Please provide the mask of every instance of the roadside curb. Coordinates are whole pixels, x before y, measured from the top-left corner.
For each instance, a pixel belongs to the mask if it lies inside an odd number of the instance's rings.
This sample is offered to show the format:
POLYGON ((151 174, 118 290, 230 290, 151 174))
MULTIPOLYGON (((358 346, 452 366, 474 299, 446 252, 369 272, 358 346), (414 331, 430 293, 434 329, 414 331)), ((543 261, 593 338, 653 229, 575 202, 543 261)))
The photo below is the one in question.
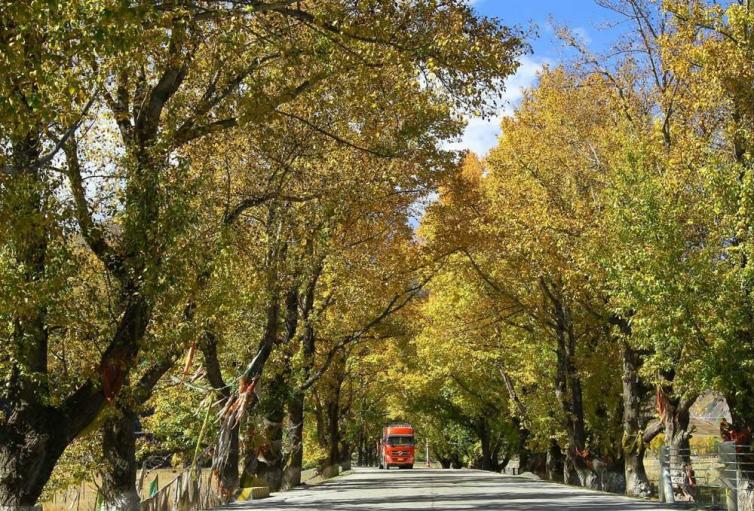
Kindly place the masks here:
MULTIPOLYGON (((338 473, 338 474, 330 477, 324 478, 318 475, 304 482, 300 485, 292 489, 301 488, 312 488, 348 475, 352 474, 354 470, 350 469, 338 473)), ((285 493, 284 491, 279 493, 285 493)))
POLYGON ((256 500, 265 498, 270 497, 270 491, 269 487, 263 486, 258 486, 252 487, 243 488, 238 496, 236 500, 241 501, 256 500))
MULTIPOLYGON (((518 478, 525 480, 551 484, 567 488, 571 488, 610 496, 616 496, 638 502, 643 502, 655 504, 667 504, 656 499, 649 499, 629 496, 624 494, 610 492, 598 489, 572 485, 557 481, 553 481, 548 479, 542 478, 532 473, 534 477, 527 476, 528 472, 521 474, 507 474, 503 473, 482 471, 477 469, 468 469, 464 468, 463 470, 480 471, 478 472, 492 473, 502 477, 518 478)), ((693 510, 697 508, 684 507, 675 505, 679 509, 693 510)))

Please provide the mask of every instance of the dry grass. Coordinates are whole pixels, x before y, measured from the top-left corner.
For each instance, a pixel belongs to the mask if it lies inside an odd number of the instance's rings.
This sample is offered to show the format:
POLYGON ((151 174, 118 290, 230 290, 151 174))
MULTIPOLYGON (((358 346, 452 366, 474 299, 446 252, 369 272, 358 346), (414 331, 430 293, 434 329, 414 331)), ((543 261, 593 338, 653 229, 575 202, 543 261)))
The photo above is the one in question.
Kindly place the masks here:
MULTIPOLYGON (((55 494, 52 500, 47 502, 42 503, 43 511, 94 511, 98 492, 98 486, 97 482, 85 482, 80 485, 68 488, 66 491, 55 494)), ((161 489, 170 484, 184 469, 174 469, 168 468, 149 471, 144 479, 143 487, 140 490, 140 495, 145 496, 153 480, 158 476, 158 488, 161 489)), ((209 469, 204 469, 203 473, 209 474, 209 469)))

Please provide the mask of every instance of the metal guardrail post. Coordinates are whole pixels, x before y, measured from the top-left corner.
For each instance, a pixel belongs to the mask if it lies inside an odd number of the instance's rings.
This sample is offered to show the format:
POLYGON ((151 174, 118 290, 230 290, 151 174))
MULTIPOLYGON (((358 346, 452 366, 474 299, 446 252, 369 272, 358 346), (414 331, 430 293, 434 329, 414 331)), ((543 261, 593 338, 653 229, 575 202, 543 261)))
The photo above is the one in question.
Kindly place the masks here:
POLYGON ((661 502, 671 503, 675 503, 672 486, 669 463, 669 451, 667 446, 662 445, 659 452, 660 470, 659 497, 661 502))
POLYGON ((738 492, 740 477, 740 469, 737 458, 736 445, 732 442, 722 442, 719 446, 719 459, 723 466, 720 476, 720 479, 724 485, 726 490, 726 511, 738 511, 738 492))

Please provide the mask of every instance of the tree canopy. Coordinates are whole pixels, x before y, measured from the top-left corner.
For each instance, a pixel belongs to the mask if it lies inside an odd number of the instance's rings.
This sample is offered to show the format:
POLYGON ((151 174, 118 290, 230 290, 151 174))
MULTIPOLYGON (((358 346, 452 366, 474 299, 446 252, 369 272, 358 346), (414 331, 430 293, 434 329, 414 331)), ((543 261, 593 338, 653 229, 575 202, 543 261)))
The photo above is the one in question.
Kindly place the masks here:
POLYGON ((447 150, 470 116, 492 116, 527 46, 522 30, 479 15, 465 0, 143 1, 87 0, 0 2, 0 483, 0 506, 33 506, 73 483, 97 479, 107 509, 138 508, 137 467, 210 466, 218 491, 227 501, 252 482, 282 489, 299 485, 303 468, 316 467, 324 476, 349 463, 375 464, 382 426, 393 420, 411 421, 442 467, 470 466, 499 472, 516 458, 520 467, 565 482, 647 496, 653 489, 642 462, 653 441, 685 450, 692 443, 691 406, 709 392, 726 401, 738 440, 750 443, 754 417, 752 157, 754 144, 754 11, 748 0, 721 4, 699 0, 597 0, 630 27, 613 53, 597 56, 564 26, 557 33, 576 57, 544 68, 502 125, 497 145, 486 155, 447 150))

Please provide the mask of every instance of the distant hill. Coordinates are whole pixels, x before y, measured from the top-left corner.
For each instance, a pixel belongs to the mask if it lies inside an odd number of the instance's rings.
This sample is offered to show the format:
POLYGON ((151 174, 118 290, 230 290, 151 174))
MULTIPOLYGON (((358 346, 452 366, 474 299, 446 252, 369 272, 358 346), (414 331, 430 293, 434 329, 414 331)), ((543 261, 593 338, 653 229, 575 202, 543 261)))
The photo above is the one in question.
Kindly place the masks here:
POLYGON ((723 396, 716 392, 708 391, 698 398, 696 402, 692 407, 690 411, 691 417, 691 426, 695 427, 694 435, 702 435, 719 436, 719 426, 720 420, 724 418, 728 421, 731 421, 730 411, 726 401, 723 396))

